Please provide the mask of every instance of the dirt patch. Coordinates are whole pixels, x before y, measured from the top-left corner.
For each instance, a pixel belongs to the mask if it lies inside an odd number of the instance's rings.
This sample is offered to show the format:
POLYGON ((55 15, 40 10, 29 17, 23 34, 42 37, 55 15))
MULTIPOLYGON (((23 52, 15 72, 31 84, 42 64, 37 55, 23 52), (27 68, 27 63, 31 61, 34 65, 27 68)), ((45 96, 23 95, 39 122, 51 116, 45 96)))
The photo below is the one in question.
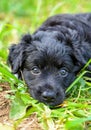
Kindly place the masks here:
POLYGON ((36 118, 36 114, 34 114, 28 118, 24 119, 20 124, 17 129, 18 130, 42 130, 42 129, 39 124, 38 121, 37 116, 36 118))
POLYGON ((5 97, 8 92, 10 89, 9 85, 6 83, 0 83, 0 123, 3 123, 9 120, 9 116, 10 104, 10 100, 6 99, 6 97, 5 97))
MULTIPOLYGON (((6 98, 6 95, 9 93, 10 87, 8 83, 0 83, 0 123, 4 124, 8 124, 13 125, 13 123, 9 118, 10 104, 10 100, 6 98)), ((42 127, 41 129, 39 122, 38 124, 38 120, 36 114, 33 114, 33 115, 27 118, 26 118, 21 122, 16 130, 42 130, 42 127)))

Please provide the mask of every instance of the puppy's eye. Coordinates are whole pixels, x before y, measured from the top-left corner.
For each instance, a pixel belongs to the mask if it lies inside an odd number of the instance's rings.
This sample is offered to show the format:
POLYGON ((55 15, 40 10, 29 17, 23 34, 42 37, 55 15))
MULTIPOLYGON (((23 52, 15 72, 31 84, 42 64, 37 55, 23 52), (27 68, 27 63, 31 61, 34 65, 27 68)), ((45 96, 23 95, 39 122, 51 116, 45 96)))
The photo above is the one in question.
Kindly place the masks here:
POLYGON ((64 68, 62 68, 61 70, 60 68, 60 73, 62 77, 66 77, 68 75, 68 71, 64 68))
POLYGON ((31 69, 31 73, 35 75, 39 75, 41 73, 40 69, 36 66, 33 66, 31 69))

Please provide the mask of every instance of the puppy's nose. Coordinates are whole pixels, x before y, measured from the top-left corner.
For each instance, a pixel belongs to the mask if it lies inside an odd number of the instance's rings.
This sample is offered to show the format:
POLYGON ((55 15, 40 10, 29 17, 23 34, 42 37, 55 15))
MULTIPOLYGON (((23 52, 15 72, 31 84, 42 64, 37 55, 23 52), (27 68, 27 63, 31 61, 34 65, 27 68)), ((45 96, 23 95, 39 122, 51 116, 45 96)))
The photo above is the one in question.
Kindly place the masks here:
POLYGON ((48 101, 54 101, 55 97, 55 93, 54 92, 50 92, 44 91, 42 94, 42 96, 43 100, 48 101))

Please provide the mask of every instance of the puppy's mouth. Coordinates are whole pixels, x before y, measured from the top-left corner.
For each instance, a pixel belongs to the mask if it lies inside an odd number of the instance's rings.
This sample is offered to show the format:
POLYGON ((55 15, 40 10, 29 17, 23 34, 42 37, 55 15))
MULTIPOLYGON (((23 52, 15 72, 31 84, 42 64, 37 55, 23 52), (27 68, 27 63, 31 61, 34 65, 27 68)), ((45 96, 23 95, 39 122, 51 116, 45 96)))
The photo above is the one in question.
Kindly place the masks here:
POLYGON ((45 97, 45 99, 41 97, 40 98, 36 98, 38 101, 43 103, 48 106, 52 108, 57 107, 61 104, 63 103, 65 97, 55 97, 52 99, 48 98, 47 100, 45 97))
POLYGON ((63 101, 58 102, 60 101, 48 101, 44 102, 46 101, 40 101, 43 103, 48 106, 52 108, 59 107, 61 103, 62 105, 63 101))
POLYGON ((59 105, 62 104, 65 98, 65 94, 62 90, 62 93, 49 90, 41 92, 32 90, 30 90, 30 94, 32 97, 40 102, 41 102, 47 105, 48 106, 54 107, 59 105))

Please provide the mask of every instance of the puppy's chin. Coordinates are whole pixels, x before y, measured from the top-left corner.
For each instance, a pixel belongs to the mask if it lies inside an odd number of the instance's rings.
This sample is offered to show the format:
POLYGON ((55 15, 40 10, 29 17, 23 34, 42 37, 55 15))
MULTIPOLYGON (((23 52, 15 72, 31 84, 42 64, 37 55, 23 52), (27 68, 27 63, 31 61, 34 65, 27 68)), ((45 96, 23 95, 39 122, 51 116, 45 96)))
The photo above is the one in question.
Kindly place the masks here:
POLYGON ((53 101, 55 102, 43 102, 43 103, 51 108, 56 108, 60 106, 61 103, 62 105, 63 101, 57 102, 53 101))

